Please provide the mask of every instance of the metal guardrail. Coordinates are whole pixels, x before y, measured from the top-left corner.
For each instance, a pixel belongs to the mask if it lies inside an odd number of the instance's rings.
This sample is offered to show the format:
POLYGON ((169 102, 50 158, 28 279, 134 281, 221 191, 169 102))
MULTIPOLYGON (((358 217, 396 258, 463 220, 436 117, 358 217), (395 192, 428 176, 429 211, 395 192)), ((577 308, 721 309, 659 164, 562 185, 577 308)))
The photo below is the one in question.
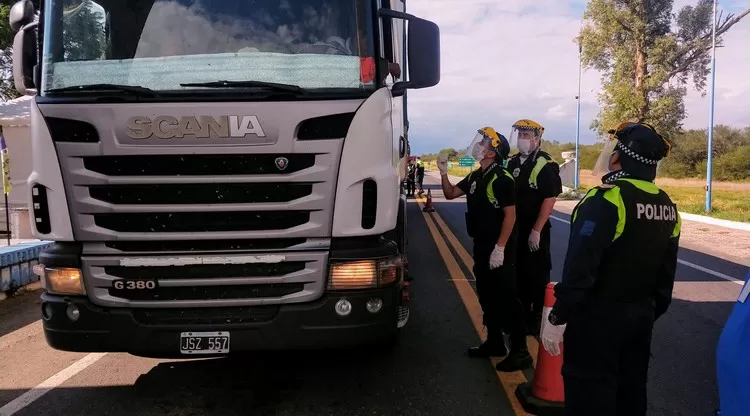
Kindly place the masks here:
POLYGON ((46 241, 35 241, 15 244, 10 246, 0 247, 0 292, 3 292, 19 288, 39 280, 39 277, 33 273, 33 268, 38 262, 38 258, 42 250, 46 247, 52 244, 52 242, 46 241))

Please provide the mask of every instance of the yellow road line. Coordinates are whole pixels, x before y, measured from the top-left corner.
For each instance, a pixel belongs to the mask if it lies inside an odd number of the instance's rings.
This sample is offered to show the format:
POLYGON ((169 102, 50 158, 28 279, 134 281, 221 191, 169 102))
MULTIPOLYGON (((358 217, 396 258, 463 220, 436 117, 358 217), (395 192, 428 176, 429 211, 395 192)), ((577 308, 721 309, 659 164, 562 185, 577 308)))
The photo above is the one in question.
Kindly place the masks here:
MULTIPOLYGON (((460 258, 465 265, 467 269, 472 270, 474 262, 473 259, 463 245, 461 244, 453 233, 437 212, 433 212, 432 218, 435 220, 439 227, 445 235, 449 243, 458 254, 460 258)), ((534 362, 533 366, 536 367, 539 343, 534 336, 527 336, 527 346, 534 362)), ((422 201, 421 200, 417 200, 418 204, 422 201)), ((474 276, 472 271, 472 276, 474 276)))
MULTIPOLYGON (((482 319, 482 311, 478 301, 477 295, 449 249, 447 244, 440 234, 433 220, 436 216, 421 212, 433 239, 453 281, 476 331, 480 338, 484 341, 482 319)), ((518 371, 510 373, 495 372, 516 415, 525 416, 533 416, 524 411, 515 395, 517 386, 527 381, 522 371, 518 371)), ((494 367, 500 360, 493 357, 489 359, 494 367)), ((421 210, 422 206, 418 198, 417 203, 421 210)))

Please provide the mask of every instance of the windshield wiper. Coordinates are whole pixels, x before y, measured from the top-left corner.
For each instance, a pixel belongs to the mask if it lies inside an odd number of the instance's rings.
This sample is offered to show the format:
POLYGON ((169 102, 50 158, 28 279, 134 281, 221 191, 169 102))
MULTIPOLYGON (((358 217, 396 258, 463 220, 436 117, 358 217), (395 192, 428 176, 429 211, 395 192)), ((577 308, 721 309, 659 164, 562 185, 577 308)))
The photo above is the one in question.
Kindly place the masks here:
POLYGON ((305 90, 301 87, 296 85, 276 83, 260 81, 254 81, 250 80, 244 81, 235 81, 221 80, 219 81, 192 83, 182 83, 181 86, 186 87, 198 87, 221 88, 246 88, 259 87, 272 90, 299 93, 305 93, 305 90))
POLYGON ((94 84, 71 86, 46 90, 46 92, 51 93, 82 92, 103 92, 108 91, 120 93, 131 93, 140 96, 150 96, 157 97, 160 95, 155 91, 146 87, 129 85, 109 84, 94 84))

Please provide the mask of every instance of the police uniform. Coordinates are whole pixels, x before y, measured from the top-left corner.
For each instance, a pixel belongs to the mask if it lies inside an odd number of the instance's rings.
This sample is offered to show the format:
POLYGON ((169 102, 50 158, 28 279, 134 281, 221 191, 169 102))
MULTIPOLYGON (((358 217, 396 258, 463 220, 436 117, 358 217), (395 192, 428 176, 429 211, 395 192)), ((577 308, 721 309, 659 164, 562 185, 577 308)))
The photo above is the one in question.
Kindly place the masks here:
POLYGON ((423 187, 424 176, 425 172, 425 168, 424 164, 421 160, 421 159, 417 161, 416 180, 418 187, 419 191, 422 192, 424 188, 423 187))
POLYGON ((544 328, 542 337, 547 349, 548 333, 563 327, 564 353, 562 372, 565 386, 566 414, 579 416, 594 415, 640 416, 646 414, 646 390, 652 331, 655 320, 665 313, 671 301, 676 265, 681 221, 676 207, 667 194, 653 183, 657 162, 668 154, 669 146, 650 126, 638 123, 625 123, 614 132, 622 170, 609 173, 603 179, 603 185, 592 188, 572 212, 570 239, 561 282, 555 286, 556 302, 549 316, 549 323, 556 326, 544 328))
POLYGON ((516 366, 525 367, 531 360, 526 344, 522 307, 517 295, 516 266, 517 231, 515 227, 505 246, 505 259, 503 265, 492 271, 489 266, 490 256, 498 241, 505 215, 503 209, 515 205, 514 182, 512 175, 499 163, 494 163, 485 170, 479 169, 474 171, 456 185, 460 189, 466 194, 467 202, 466 222, 468 235, 473 239, 474 272, 479 300, 484 314, 483 322, 488 332, 486 344, 470 349, 470 354, 474 356, 506 356, 507 351, 503 337, 503 328, 509 333, 511 340, 511 356, 498 364, 498 371, 515 371, 516 366))
POLYGON ((540 231, 539 249, 532 252, 525 242, 535 225, 544 199, 557 197, 563 190, 559 173, 559 164, 547 153, 539 149, 522 162, 520 153, 510 158, 507 165, 515 179, 517 224, 519 239, 518 255, 517 260, 519 295, 524 309, 528 333, 538 335, 544 301, 545 288, 550 281, 550 273, 552 265, 550 243, 551 224, 548 219, 540 231))

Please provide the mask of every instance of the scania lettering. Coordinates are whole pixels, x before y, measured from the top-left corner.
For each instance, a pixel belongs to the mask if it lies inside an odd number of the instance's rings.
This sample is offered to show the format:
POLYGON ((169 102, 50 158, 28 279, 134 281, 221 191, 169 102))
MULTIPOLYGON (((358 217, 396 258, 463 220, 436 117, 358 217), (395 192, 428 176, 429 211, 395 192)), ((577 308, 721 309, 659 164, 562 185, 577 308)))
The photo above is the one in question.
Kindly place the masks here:
POLYGON ((243 138, 250 134, 259 137, 266 137, 257 116, 222 116, 218 117, 206 116, 186 116, 178 119, 172 116, 158 116, 153 119, 142 116, 137 116, 129 119, 127 123, 128 127, 127 135, 134 139, 147 139, 153 137, 164 139, 191 137, 196 138, 209 138, 213 136, 220 138, 243 138))
POLYGON ((39 0, 40 10, 24 0, 11 7, 10 22, 14 31, 14 78, 18 91, 31 96, 32 172, 28 178, 31 221, 36 238, 54 242, 40 256, 36 271, 41 277, 43 326, 48 344, 59 350, 83 352, 110 351, 153 357, 191 357, 249 351, 394 344, 408 319, 408 284, 406 280, 406 197, 401 185, 409 155, 407 90, 433 87, 440 79, 439 30, 435 24, 406 13, 405 0, 196 1, 192 0, 39 0))

